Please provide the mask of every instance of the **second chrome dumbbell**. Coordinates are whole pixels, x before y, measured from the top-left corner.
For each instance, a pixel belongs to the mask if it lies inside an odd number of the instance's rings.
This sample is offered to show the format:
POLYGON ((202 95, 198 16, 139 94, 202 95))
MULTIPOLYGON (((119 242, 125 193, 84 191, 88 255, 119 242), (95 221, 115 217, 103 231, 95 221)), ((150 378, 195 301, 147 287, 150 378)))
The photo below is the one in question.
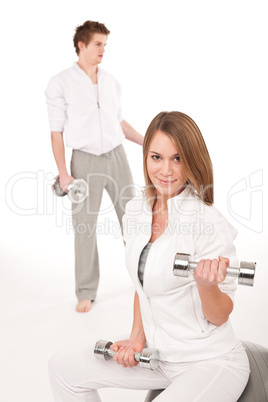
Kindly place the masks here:
MULTIPOLYGON (((141 367, 146 368, 153 370, 158 366, 159 362, 159 353, 156 349, 146 348, 144 349, 143 349, 141 353, 135 353, 134 356, 135 361, 139 362, 141 367)), ((94 349, 94 354, 96 358, 103 360, 110 360, 115 354, 115 352, 110 349, 110 347, 113 343, 109 341, 105 340, 100 340, 96 342, 94 349)))
MULTIPOLYGON (((231 267, 227 267, 227 276, 230 276, 238 278, 238 284, 242 285, 253 286, 256 266, 256 262, 251 262, 241 261, 239 268, 231 267)), ((190 254, 176 253, 174 261, 173 269, 173 273, 175 276, 188 277, 190 273, 194 271, 198 264, 198 262, 190 261, 190 254)))

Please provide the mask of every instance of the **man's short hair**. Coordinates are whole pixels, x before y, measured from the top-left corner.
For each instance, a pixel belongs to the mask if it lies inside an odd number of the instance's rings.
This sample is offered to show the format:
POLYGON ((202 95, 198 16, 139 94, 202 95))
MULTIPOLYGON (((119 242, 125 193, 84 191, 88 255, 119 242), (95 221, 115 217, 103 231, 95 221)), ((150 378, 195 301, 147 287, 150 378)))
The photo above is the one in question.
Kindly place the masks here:
POLYGON ((81 41, 87 46, 92 38, 93 34, 96 33, 107 35, 109 35, 110 31, 108 30, 104 24, 94 21, 89 21, 91 20, 87 21, 82 25, 77 27, 73 38, 74 45, 77 55, 79 55, 80 50, 78 46, 78 42, 81 41))

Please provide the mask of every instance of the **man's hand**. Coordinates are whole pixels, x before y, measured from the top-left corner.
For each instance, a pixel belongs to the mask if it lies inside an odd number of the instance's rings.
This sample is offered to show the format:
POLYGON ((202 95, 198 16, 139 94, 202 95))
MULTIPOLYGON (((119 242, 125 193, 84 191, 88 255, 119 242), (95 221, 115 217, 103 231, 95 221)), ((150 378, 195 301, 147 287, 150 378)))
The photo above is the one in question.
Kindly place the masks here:
POLYGON ((60 175, 59 177, 59 181, 60 187, 63 191, 67 192, 69 184, 74 180, 76 180, 73 177, 68 174, 64 175, 60 175))

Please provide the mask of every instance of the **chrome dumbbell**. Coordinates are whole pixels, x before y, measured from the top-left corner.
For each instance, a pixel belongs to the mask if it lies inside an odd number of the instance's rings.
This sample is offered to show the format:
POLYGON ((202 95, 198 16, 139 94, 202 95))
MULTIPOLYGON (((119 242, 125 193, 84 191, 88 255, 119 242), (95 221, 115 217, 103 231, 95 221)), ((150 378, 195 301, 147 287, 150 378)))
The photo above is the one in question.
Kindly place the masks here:
MULTIPOLYGON (((143 349, 141 353, 135 353, 134 356, 135 361, 139 362, 141 367, 146 368, 153 370, 158 366, 159 362, 159 353, 156 349, 146 348, 144 349, 143 349)), ((111 359, 115 354, 115 352, 110 349, 110 347, 113 343, 109 341, 104 340, 100 340, 96 342, 94 349, 94 354, 96 358, 107 361, 111 359)))
MULTIPOLYGON (((253 286, 256 266, 256 262, 251 262, 241 261, 239 268, 231 267, 227 267, 227 276, 230 276, 238 278, 238 284, 243 285, 249 286, 253 286)), ((197 262, 190 261, 190 254, 176 253, 174 261, 173 269, 173 273, 175 276, 188 277, 190 272, 193 272, 197 266, 197 262)))
POLYGON ((88 195, 89 193, 88 185, 84 179, 76 179, 74 180, 69 184, 67 192, 63 191, 60 186, 59 180, 59 176, 57 176, 55 181, 53 185, 52 186, 52 190, 55 195, 61 197, 68 195, 68 198, 74 203, 79 203, 83 202, 88 195))

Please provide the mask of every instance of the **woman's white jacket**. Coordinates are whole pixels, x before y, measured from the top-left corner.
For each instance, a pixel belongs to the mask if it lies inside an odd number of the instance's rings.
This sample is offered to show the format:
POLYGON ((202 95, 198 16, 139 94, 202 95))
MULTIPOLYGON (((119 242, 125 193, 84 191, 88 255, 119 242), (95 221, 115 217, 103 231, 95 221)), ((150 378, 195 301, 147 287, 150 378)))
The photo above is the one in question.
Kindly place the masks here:
MULTIPOLYGON (((141 252, 151 238, 152 213, 151 208, 144 196, 137 197, 128 202, 123 220, 124 240, 126 244, 126 264, 139 298, 143 324, 148 346, 159 349, 161 361, 178 362, 195 361, 212 358, 227 353, 239 342, 232 331, 230 320, 218 327, 208 321, 204 316, 196 283, 191 274, 187 279, 173 275, 173 265, 175 254, 179 252, 190 254, 192 260, 198 261, 203 258, 217 258, 221 255, 230 259, 230 266, 237 265, 235 249, 233 242, 236 236, 236 231, 215 207, 206 205, 186 188, 181 194, 168 200, 168 225, 165 231, 152 245, 145 265, 143 288, 138 278, 138 265, 141 252)), ((226 293, 233 299, 236 286, 234 279, 226 278, 219 286, 222 292, 226 293)))

